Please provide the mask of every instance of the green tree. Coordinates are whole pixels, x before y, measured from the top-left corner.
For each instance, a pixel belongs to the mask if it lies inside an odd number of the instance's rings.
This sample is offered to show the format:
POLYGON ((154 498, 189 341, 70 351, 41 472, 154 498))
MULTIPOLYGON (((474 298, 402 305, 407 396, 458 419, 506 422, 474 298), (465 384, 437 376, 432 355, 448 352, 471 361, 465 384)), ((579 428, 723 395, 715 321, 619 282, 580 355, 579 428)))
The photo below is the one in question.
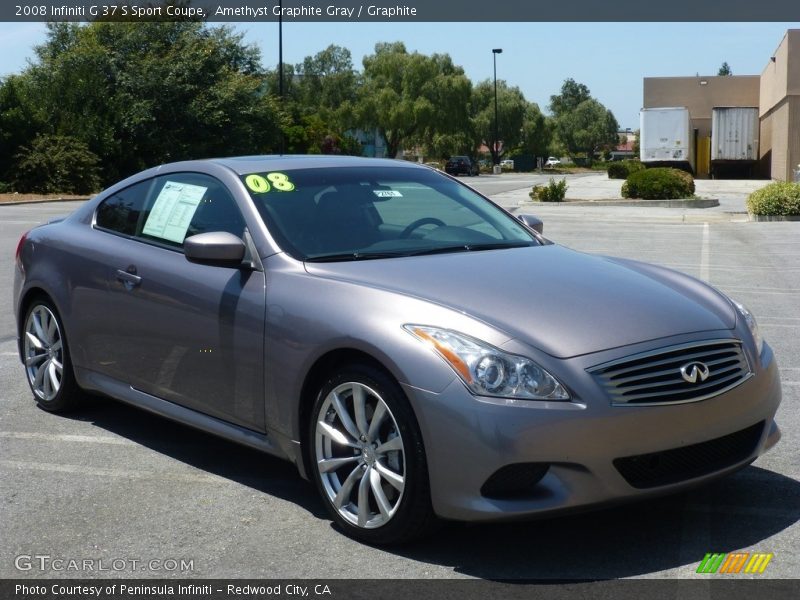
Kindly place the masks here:
POLYGON ((560 94, 551 96, 550 110, 553 114, 553 129, 557 144, 563 147, 570 156, 575 156, 581 153, 585 153, 589 162, 593 160, 594 154, 605 147, 618 145, 618 124, 613 114, 598 101, 592 97, 588 87, 571 79, 565 80, 560 94))
POLYGON ((455 66, 448 55, 436 54, 430 56, 408 52, 401 42, 389 43, 380 43, 375 46, 375 53, 364 58, 363 84, 360 88, 354 114, 361 127, 376 128, 386 141, 388 155, 395 157, 404 145, 422 144, 438 135, 455 134, 462 130, 468 119, 467 109, 472 85, 460 67, 455 66))
POLYGON ((532 154, 534 156, 547 156, 553 135, 553 128, 551 120, 544 116, 536 103, 527 103, 521 133, 521 148, 524 153, 532 154))
POLYGON ((585 85, 575 82, 573 78, 568 78, 563 83, 560 94, 551 96, 550 110, 554 117, 558 118, 564 114, 574 111, 584 101, 591 99, 590 89, 585 85))
POLYGON ((48 40, 37 49, 37 61, 19 76, 37 93, 28 106, 43 134, 66 136, 83 142, 90 151, 101 158, 102 176, 105 183, 161 162, 221 155, 270 151, 275 148, 283 119, 272 97, 265 93, 258 49, 242 44, 242 37, 226 27, 213 28, 197 22, 160 22, 128 23, 96 22, 85 25, 60 23, 48 25, 48 40))
POLYGON ((718 71, 717 75, 720 76, 729 76, 733 75, 732 71, 730 67, 727 62, 723 62, 718 71))
POLYGON ((590 163, 593 159, 594 154, 605 146, 618 144, 618 124, 612 113, 595 99, 589 99, 580 103, 575 109, 563 114, 555 119, 555 134, 571 156, 575 156, 581 153, 585 153, 590 163))
POLYGON ((34 102, 36 90, 32 88, 29 82, 26 78, 14 75, 0 82, 0 182, 9 182, 13 177, 12 168, 15 161, 15 156, 21 147, 36 137, 39 132, 43 130, 43 126, 38 117, 34 102))
POLYGON ((497 164, 500 154, 519 145, 522 139, 523 126, 528 108, 528 103, 518 87, 509 87, 505 81, 497 80, 497 129, 499 140, 502 144, 502 153, 492 146, 495 136, 494 83, 488 79, 476 85, 473 91, 472 109, 473 113, 472 122, 477 144, 485 143, 489 148, 494 164, 497 164))
POLYGON ((72 137, 52 135, 39 135, 27 146, 22 147, 16 157, 14 189, 21 192, 48 193, 62 192, 80 194, 89 194, 99 190, 100 182, 97 156, 91 152, 83 142, 72 137))

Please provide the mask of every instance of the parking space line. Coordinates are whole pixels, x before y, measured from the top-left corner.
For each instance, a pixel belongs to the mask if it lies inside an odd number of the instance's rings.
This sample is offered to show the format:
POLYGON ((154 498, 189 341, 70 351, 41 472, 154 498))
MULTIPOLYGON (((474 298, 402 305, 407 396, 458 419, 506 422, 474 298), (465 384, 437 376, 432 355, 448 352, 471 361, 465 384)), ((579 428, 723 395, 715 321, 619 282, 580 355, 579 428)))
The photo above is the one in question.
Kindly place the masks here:
POLYGON ((0 438, 12 439, 35 440, 65 442, 90 443, 116 445, 139 445, 127 439, 102 436, 95 436, 64 434, 41 433, 33 432, 20 432, 0 431, 0 438))
POLYGON ((196 474, 153 472, 147 471, 88 467, 81 465, 62 464, 6 460, 0 460, 0 468, 19 471, 39 471, 85 475, 99 477, 105 477, 131 479, 140 479, 175 482, 198 483, 231 484, 231 480, 208 474, 196 474))
POLYGON ((709 223, 705 222, 703 225, 701 249, 700 270, 700 280, 709 281, 710 277, 709 271, 710 255, 710 238, 709 223))

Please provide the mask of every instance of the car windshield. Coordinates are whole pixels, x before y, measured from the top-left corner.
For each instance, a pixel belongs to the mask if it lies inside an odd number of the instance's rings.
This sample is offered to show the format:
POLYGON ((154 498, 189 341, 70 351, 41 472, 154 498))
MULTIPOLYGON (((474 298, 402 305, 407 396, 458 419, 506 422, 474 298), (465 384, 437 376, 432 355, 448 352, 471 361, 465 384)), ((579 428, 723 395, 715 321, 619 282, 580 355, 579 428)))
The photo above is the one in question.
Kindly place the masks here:
POLYGON ((348 167, 344 168, 315 168, 245 174, 242 178, 263 220, 281 248, 299 260, 322 261, 374 259, 437 253, 502 249, 512 247, 541 245, 538 239, 520 223, 467 187, 431 170, 402 167, 348 167))

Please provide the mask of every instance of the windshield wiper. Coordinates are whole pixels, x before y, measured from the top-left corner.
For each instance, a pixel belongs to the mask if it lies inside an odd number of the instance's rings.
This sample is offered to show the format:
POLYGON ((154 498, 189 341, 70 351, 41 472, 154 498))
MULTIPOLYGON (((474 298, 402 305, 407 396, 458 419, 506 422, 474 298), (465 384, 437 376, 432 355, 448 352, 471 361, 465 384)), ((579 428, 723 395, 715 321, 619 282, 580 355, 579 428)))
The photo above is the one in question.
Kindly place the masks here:
POLYGON ((539 245, 532 242, 498 242, 492 243, 471 244, 471 243, 449 246, 430 248, 402 253, 401 256, 417 256, 456 252, 465 252, 526 247, 539 245))
POLYGON ((309 257, 304 260, 307 262, 332 262, 351 261, 366 260, 386 258, 392 258, 404 255, 393 252, 349 252, 343 253, 327 254, 309 257))

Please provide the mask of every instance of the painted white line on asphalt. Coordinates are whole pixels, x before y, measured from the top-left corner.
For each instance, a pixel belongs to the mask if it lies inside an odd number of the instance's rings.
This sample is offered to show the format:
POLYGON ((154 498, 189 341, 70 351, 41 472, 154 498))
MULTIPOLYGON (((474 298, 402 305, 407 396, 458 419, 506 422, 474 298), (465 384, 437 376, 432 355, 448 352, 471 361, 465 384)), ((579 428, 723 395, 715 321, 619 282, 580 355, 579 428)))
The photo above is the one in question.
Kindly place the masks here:
MULTIPOLYGON (((800 386, 800 381, 781 381, 782 385, 796 386, 800 386)), ((781 370, 785 370, 787 369, 783 369, 781 370)))
POLYGON ((709 273, 710 253, 710 238, 709 223, 705 222, 703 225, 700 267, 700 279, 708 282, 710 277, 709 273))
POLYGON ((146 471, 88 467, 80 465, 61 464, 7 460, 0 460, 0 468, 19 471, 40 471, 104 477, 153 480, 175 482, 227 484, 232 483, 230 480, 210 474, 194 474, 157 472, 146 471))
POLYGON ((115 445, 139 445, 127 439, 102 436, 95 436, 64 434, 58 434, 31 432, 18 432, 0 431, 0 438, 67 442, 104 444, 115 445))
POLYGON ((767 291, 763 291, 763 288, 726 288, 727 292, 728 291, 739 293, 756 293, 766 295, 793 295, 800 294, 800 290, 767 291))

